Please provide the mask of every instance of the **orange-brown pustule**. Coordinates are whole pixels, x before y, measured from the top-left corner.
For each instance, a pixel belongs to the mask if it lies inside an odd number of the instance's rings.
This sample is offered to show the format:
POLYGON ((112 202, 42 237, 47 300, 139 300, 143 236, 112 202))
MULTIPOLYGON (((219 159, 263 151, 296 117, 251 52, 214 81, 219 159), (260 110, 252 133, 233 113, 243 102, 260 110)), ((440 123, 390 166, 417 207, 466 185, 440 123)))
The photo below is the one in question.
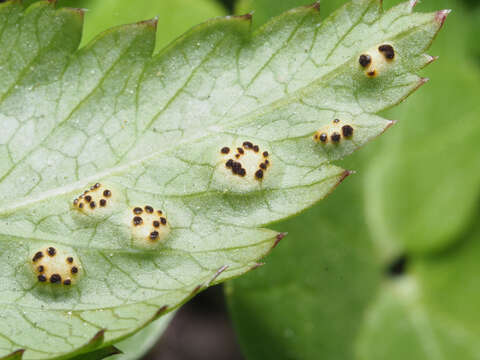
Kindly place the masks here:
POLYGON ((382 73, 393 63, 396 58, 396 52, 392 44, 385 43, 377 46, 361 54, 358 59, 359 66, 363 69, 367 77, 372 78, 376 77, 382 73))
POLYGON ((163 211, 155 208, 149 205, 144 205, 142 206, 134 206, 129 212, 128 216, 129 228, 130 228, 134 246, 142 248, 154 248, 165 242, 170 232, 170 226, 167 220, 167 218, 163 211))
POLYGON ((115 199, 116 195, 111 187, 106 186, 99 183, 96 183, 86 190, 79 196, 73 200, 73 204, 74 208, 85 214, 95 214, 106 210, 111 208, 112 203, 115 199))
POLYGON ((329 144, 330 143, 335 145, 339 144, 343 140, 350 140, 354 135, 354 128, 351 124, 343 123, 340 119, 336 118, 329 124, 323 127, 316 132, 313 137, 314 141, 323 145, 329 144))
POLYGON ((77 282, 80 274, 81 274, 81 265, 76 255, 71 251, 62 249, 54 245, 51 245, 40 248, 33 252, 30 262, 37 281, 43 284, 51 284, 57 286, 62 285, 66 287, 69 287, 77 282))
POLYGON ((244 178, 250 178, 258 181, 262 181, 271 165, 270 155, 268 151, 260 149, 260 146, 250 141, 244 141, 240 146, 231 148, 234 150, 230 150, 230 147, 222 147, 220 152, 224 157, 224 166, 232 175, 244 178))

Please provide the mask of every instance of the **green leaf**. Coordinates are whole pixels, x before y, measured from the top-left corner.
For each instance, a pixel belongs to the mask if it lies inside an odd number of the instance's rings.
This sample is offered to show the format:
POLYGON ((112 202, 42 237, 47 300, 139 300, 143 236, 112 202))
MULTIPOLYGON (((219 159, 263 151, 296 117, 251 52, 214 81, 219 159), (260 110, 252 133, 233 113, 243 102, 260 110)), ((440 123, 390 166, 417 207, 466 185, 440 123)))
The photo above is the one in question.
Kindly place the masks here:
POLYGON ((125 338, 181 304, 206 287, 247 272, 285 236, 262 227, 310 207, 333 190, 350 172, 330 163, 348 155, 390 127, 393 123, 374 114, 399 102, 425 82, 415 73, 431 60, 424 52, 443 23, 445 13, 415 14, 408 3, 384 13, 378 1, 356 0, 319 26, 318 4, 292 10, 250 35, 250 16, 219 18, 196 27, 153 57, 156 21, 149 21, 110 30, 79 51, 83 11, 57 8, 49 0, 36 3, 26 9, 13 0, 0 5, 0 119, 2 130, 0 140, 0 208, 2 272, 2 318, 0 347, 2 354, 25 348, 24 358, 62 358, 84 354, 86 344, 98 332, 106 329, 101 346, 108 346, 125 338), (348 124, 354 135, 324 145, 313 141, 316 130, 330 134, 348 124), (247 176, 237 176, 224 164, 243 143, 244 156, 239 159, 247 176), (365 52, 372 54, 378 77, 370 78, 359 64, 359 56, 365 52), (397 56, 389 63, 376 49, 386 42, 394 46, 397 56), (261 163, 266 169, 254 176, 261 163), (72 283, 59 284, 60 277, 72 283))
POLYGON ((380 294, 368 313, 362 330, 358 348, 359 358, 372 360, 389 358, 393 360, 409 358, 414 359, 476 359, 480 350, 479 343, 480 331, 477 305, 479 301, 478 260, 480 253, 480 230, 477 223, 466 236, 462 236, 459 243, 454 248, 434 256, 415 259, 407 276, 395 282, 382 286, 380 294))

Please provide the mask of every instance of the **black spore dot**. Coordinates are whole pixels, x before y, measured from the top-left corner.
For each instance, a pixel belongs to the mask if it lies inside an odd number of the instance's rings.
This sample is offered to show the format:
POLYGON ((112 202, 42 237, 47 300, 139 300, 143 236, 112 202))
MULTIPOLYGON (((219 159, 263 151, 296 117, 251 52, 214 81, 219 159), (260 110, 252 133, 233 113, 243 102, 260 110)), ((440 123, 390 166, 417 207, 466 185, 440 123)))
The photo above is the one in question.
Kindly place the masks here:
POLYGON ((137 216, 136 215, 133 219, 133 224, 136 226, 141 225, 143 223, 143 219, 141 217, 137 216))
POLYGON ((238 147, 237 149, 238 153, 243 155, 244 154, 244 150, 242 148, 238 147))
POLYGON ((111 191, 107 189, 108 190, 104 190, 103 195, 106 197, 110 197, 112 193, 111 192, 111 191))
POLYGON ((160 222, 158 221, 153 221, 153 225, 156 229, 157 228, 160 226, 160 222))
POLYGON ((229 154, 230 150, 228 147, 224 147, 221 149, 221 153, 224 154, 229 154))
POLYGON ((239 176, 244 177, 246 174, 246 170, 244 168, 240 168, 238 171, 238 175, 241 175, 239 176))
POLYGON ((407 265, 409 260, 407 256, 408 255, 403 254, 398 257, 391 262, 387 267, 386 272, 388 276, 393 277, 401 276, 405 273, 407 265))
POLYGON ((343 136, 348 138, 349 137, 353 136, 354 130, 352 126, 348 125, 344 125, 342 128, 342 130, 343 136))
POLYGON ((168 224, 167 223, 167 222, 166 218, 162 217, 163 218, 160 218, 161 223, 164 225, 168 224))
POLYGON ((370 55, 362 54, 359 58, 359 62, 361 66, 365 68, 371 64, 372 60, 370 55))
POLYGON ((104 199, 101 199, 99 203, 101 207, 105 207, 107 203, 108 202, 104 199))
POLYGON ((38 275, 37 277, 38 281, 43 282, 44 282, 48 279, 43 275, 38 275))
POLYGON ((141 214, 143 213, 143 209, 139 207, 137 207, 133 209, 134 214, 141 214))
POLYGON ((92 197, 90 195, 86 195, 88 196, 85 196, 85 201, 90 202, 92 201, 92 197))
POLYGON ((63 284, 69 286, 67 285, 71 285, 71 280, 69 279, 65 279, 67 280, 64 280, 63 284))
POLYGON ((259 152, 259 146, 258 145, 254 145, 253 148, 254 152, 259 152))
POLYGON ((328 135, 326 133, 322 133, 320 136, 320 141, 322 142, 326 142, 328 139, 328 135))
POLYGON ((336 124, 340 122, 341 121, 337 118, 338 119, 334 119, 333 122, 334 123, 336 124))
POLYGON ((93 201, 91 202, 90 203, 90 208, 93 209, 96 207, 96 203, 93 201))
POLYGON ((395 51, 393 47, 391 45, 385 44, 386 45, 381 45, 378 49, 385 57, 385 58, 389 60, 393 60, 395 57, 395 51))
POLYGON ((78 273, 78 268, 74 266, 71 268, 71 273, 74 274, 78 273))
POLYGON ((45 269, 43 265, 41 265, 37 267, 37 271, 40 273, 44 272, 45 269))
POLYGON ((267 169, 267 165, 265 163, 261 163, 259 166, 262 170, 266 170, 267 169))
POLYGON ((95 189, 99 188, 101 185, 100 183, 96 183, 94 186, 95 189))
POLYGON ((73 257, 67 257, 67 259, 66 259, 68 263, 71 263, 69 264, 73 263, 74 260, 73 257))
POLYGON ((264 151, 263 154, 264 157, 268 157, 269 155, 268 151, 264 151))
POLYGON ((49 247, 47 250, 48 255, 53 257, 54 256, 56 255, 56 249, 52 247, 49 247))
POLYGON ((58 274, 52 274, 50 278, 50 282, 52 283, 56 283, 61 282, 62 279, 60 275, 58 274))
POLYGON ((262 179, 264 175, 264 174, 263 170, 259 169, 255 174, 255 177, 258 179, 262 179))
POLYGON ((376 71, 374 70, 375 71, 371 71, 366 74, 371 77, 375 77, 376 75, 376 71))
POLYGON ((245 141, 244 143, 243 141, 243 146, 245 149, 249 149, 253 148, 253 144, 251 142, 247 141, 245 141))
POLYGON ((159 236, 159 235, 158 231, 154 231, 150 233, 150 236, 149 236, 151 240, 156 240, 159 236))
POLYGON ((154 211, 153 207, 152 207, 148 205, 146 207, 145 205, 145 210, 148 214, 149 212, 150 214, 154 212, 154 211))
POLYGON ((84 204, 82 203, 81 204, 80 202, 79 207, 81 210, 84 206, 84 204))
POLYGON ((32 259, 33 262, 35 262, 42 258, 43 258, 44 255, 43 252, 39 251, 36 253, 35 253, 34 257, 32 259))
POLYGON ((233 168, 234 162, 234 160, 230 159, 226 162, 225 166, 228 168, 233 168))
POLYGON ((336 143, 340 142, 341 138, 341 135, 339 133, 335 132, 331 135, 332 142, 336 143))
POLYGON ((157 210, 157 214, 160 215, 164 214, 163 213, 161 210, 157 210))

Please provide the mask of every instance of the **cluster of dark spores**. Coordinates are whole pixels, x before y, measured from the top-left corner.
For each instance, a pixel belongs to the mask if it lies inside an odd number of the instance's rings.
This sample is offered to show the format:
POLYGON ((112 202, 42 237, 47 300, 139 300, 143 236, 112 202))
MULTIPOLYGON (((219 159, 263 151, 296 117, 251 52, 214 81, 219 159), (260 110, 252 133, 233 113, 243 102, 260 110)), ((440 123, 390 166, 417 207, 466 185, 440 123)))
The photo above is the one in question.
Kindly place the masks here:
POLYGON ((90 189, 85 191, 84 193, 74 200, 73 204, 80 209, 82 209, 86 206, 93 210, 98 206, 103 207, 107 207, 107 201, 112 195, 111 190, 105 189, 102 194, 102 198, 96 203, 90 193, 97 191, 101 186, 100 182, 90 187, 90 189))
MULTIPOLYGON (((151 206, 147 205, 143 207, 145 208, 136 207, 132 210, 133 214, 132 224, 137 227, 137 226, 141 226, 146 225, 142 216, 141 216, 144 212, 148 214, 155 214, 155 209, 151 206)), ((151 241, 155 241, 159 238, 160 234, 158 230, 161 226, 167 226, 167 219, 163 216, 163 212, 161 210, 157 210, 155 215, 158 215, 158 219, 152 221, 152 227, 155 229, 149 233, 149 238, 151 241)))
MULTIPOLYGON (((226 168, 231 169, 232 173, 241 177, 245 177, 247 174, 246 170, 240 161, 236 161, 245 155, 247 151, 252 151, 255 153, 260 153, 260 147, 256 145, 249 141, 244 141, 241 147, 237 148, 233 158, 228 159, 225 164, 226 168)), ((268 159, 269 155, 268 151, 264 151, 262 154, 264 160, 258 166, 258 168, 255 172, 255 178, 259 180, 263 179, 264 173, 270 165, 270 161, 268 159)), ((223 147, 220 152, 225 155, 228 155, 231 151, 229 147, 223 147)))
MULTIPOLYGON (((314 136, 315 141, 319 141, 324 144, 328 143, 329 137, 333 144, 338 144, 344 138, 350 138, 354 135, 354 130, 352 126, 347 124, 341 127, 340 132, 334 130, 330 135, 325 131, 317 131, 314 136)), ((332 123, 337 124, 341 121, 338 119, 334 119, 332 123)))

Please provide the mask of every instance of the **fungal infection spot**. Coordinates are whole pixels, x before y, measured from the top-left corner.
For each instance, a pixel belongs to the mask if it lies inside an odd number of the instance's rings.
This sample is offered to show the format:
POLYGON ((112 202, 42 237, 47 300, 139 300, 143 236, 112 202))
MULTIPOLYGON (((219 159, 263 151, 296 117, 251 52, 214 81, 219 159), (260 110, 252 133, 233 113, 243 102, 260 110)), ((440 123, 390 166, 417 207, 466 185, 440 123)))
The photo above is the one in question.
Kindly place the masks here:
POLYGON ((313 137, 314 141, 323 145, 326 145, 330 143, 337 145, 344 139, 351 140, 354 134, 354 129, 351 124, 346 124, 336 117, 331 123, 323 127, 316 132, 313 137))
MULTIPOLYGON (((229 156, 224 156, 223 160, 224 162, 224 169, 229 173, 236 177, 249 179, 253 179, 257 181, 262 181, 271 164, 269 160, 270 155, 268 151, 260 151, 260 146, 248 141, 244 141, 240 146, 236 147, 236 151, 229 156)), ((224 155, 229 155, 229 152, 226 153, 222 151, 227 147, 223 147, 221 152, 224 155)))
POLYGON ((110 187, 103 185, 99 183, 96 183, 75 199, 74 198, 73 204, 74 208, 87 215, 95 215, 105 213, 107 209, 111 209, 111 204, 115 201, 115 197, 113 191, 110 187))
POLYGON ((78 279, 80 273, 81 267, 77 257, 72 253, 52 245, 36 250, 32 255, 30 261, 33 272, 38 282, 43 283, 47 283, 57 285, 62 285, 69 286, 75 283, 78 279))
POLYGON ((364 69, 366 76, 370 78, 375 78, 386 70, 391 63, 395 60, 396 56, 396 52, 392 44, 381 44, 360 55, 358 60, 360 67, 364 69))
POLYGON ((146 206, 132 208, 129 212, 128 217, 129 228, 131 229, 132 238, 134 242, 134 246, 142 248, 154 248, 165 242, 170 231, 170 227, 166 217, 163 212, 164 211, 154 209, 151 205, 144 205, 146 206))

